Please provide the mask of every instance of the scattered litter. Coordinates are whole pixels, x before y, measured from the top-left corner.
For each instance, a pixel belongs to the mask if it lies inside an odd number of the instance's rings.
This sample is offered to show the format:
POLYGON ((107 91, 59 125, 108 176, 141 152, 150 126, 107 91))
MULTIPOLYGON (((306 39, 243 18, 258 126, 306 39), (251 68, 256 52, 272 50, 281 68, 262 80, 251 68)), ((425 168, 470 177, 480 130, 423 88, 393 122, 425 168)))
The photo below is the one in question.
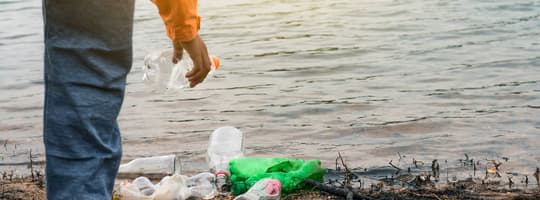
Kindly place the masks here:
POLYGON ((171 175, 176 173, 181 175, 181 166, 180 159, 175 155, 166 155, 162 156, 149 157, 141 158, 137 158, 127 163, 120 165, 118 175, 120 177, 146 176, 155 176, 162 177, 167 175, 171 175))
POLYGON ((251 187, 247 192, 236 197, 234 200, 279 200, 280 198, 282 186, 280 182, 278 180, 267 178, 260 180, 251 187))

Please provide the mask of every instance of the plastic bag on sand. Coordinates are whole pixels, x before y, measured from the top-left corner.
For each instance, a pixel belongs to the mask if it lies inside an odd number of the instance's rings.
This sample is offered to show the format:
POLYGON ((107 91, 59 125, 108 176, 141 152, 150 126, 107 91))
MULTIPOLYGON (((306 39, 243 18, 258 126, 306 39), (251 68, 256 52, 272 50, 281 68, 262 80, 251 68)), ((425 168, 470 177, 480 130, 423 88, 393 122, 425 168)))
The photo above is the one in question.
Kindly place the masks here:
POLYGON ((244 193, 258 181, 265 178, 270 178, 278 180, 282 185, 282 189, 281 193, 285 195, 289 194, 298 190, 309 189, 309 186, 303 183, 303 180, 307 178, 322 182, 326 169, 322 168, 319 160, 311 160, 305 161, 297 159, 287 158, 256 158, 245 157, 234 159, 229 162, 231 175, 232 192, 235 196, 244 193))
POLYGON ((263 179, 262 179, 255 184, 245 193, 241 195, 236 197, 234 200, 278 200, 280 199, 281 189, 281 184, 278 180, 267 178, 263 179))

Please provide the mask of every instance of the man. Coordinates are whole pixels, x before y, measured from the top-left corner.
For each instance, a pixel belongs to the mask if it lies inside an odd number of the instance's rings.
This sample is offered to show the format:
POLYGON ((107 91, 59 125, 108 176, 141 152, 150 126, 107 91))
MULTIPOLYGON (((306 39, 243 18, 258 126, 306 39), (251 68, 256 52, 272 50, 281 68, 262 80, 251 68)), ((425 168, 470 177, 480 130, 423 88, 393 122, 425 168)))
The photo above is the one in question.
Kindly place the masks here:
MULTIPOLYGON (((116 120, 122 104, 125 88, 126 77, 132 65, 132 36, 134 0, 43 0, 45 51, 44 66, 45 72, 44 140, 46 155, 46 174, 47 196, 49 200, 66 199, 111 199, 112 190, 122 154, 120 134, 116 120)), ((203 81, 210 70, 210 63, 205 43, 198 35, 199 19, 197 15, 197 0, 153 0, 165 24, 167 34, 173 43, 175 53, 172 62, 177 63, 182 57, 183 48, 187 51, 194 62, 194 69, 186 75, 192 88, 203 81)))

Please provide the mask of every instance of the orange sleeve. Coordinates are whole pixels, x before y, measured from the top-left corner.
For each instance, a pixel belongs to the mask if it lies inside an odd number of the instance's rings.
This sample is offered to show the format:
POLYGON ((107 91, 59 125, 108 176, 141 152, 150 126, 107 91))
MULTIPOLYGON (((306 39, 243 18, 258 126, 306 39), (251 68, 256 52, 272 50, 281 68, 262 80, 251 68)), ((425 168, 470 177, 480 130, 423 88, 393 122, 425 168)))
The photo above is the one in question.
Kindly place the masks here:
POLYGON ((197 14, 197 0, 151 0, 157 6, 159 13, 165 24, 167 34, 170 39, 174 41, 181 41, 181 42, 193 40, 197 35, 197 33, 200 27, 200 18, 197 14))

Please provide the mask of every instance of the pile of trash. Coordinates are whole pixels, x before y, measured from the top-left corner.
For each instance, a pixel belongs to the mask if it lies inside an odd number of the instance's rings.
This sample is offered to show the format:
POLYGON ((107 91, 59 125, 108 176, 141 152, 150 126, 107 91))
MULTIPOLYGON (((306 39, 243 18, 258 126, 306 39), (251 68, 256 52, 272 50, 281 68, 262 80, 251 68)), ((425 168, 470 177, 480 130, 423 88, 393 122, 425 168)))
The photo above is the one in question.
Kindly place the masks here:
POLYGON ((138 158, 120 166, 119 175, 126 174, 137 174, 142 175, 130 181, 125 181, 120 184, 117 190, 118 197, 123 200, 173 200, 196 199, 212 199, 219 195, 225 195, 230 194, 235 196, 234 200, 278 200, 282 196, 311 188, 303 181, 307 179, 322 183, 326 170, 322 168, 320 160, 303 160, 291 158, 257 158, 244 156, 244 136, 241 131, 233 127, 228 126, 216 129, 210 136, 207 159, 209 166, 209 172, 205 172, 189 177, 181 174, 180 160, 176 155, 171 155, 143 158, 138 158), (156 184, 152 183, 147 176, 155 176, 160 174, 166 175, 156 184))

